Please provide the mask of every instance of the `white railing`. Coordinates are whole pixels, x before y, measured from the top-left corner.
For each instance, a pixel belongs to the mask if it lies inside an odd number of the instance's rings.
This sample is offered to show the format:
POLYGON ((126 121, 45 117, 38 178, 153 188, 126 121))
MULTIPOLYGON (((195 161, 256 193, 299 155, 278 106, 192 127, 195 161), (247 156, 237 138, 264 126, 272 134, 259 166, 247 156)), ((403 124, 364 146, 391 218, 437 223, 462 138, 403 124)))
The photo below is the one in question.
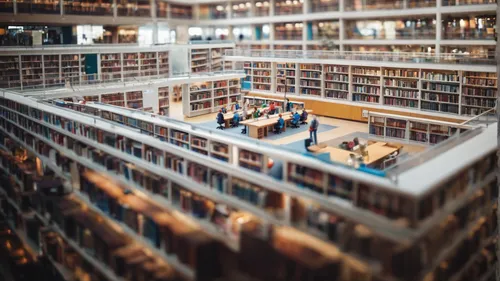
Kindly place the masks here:
POLYGON ((253 50, 235 49, 233 50, 225 50, 225 57, 237 56, 244 57, 286 58, 301 59, 325 59, 348 60, 374 61, 395 62, 427 63, 446 64, 462 64, 485 65, 496 65, 496 60, 492 58, 488 58, 484 56, 466 55, 462 54, 448 53, 439 55, 427 53, 399 52, 362 52, 340 51, 313 51, 291 50, 253 50))

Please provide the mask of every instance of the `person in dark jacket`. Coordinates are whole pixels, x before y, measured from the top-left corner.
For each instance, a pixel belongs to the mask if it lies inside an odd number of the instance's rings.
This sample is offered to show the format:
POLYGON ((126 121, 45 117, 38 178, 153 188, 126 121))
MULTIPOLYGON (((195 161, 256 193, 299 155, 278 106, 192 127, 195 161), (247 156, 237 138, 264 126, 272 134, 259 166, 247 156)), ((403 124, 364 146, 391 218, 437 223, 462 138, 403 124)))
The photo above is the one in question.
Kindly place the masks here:
POLYGON ((223 130, 224 126, 223 126, 225 122, 224 121, 224 116, 221 109, 220 111, 219 109, 219 113, 218 113, 216 118, 217 122, 219 125, 220 126, 216 128, 219 129, 223 130))
POLYGON ((318 144, 317 133, 317 131, 319 127, 319 122, 316 116, 313 116, 312 120, 310 124, 309 130, 310 132, 310 138, 313 143, 318 144))

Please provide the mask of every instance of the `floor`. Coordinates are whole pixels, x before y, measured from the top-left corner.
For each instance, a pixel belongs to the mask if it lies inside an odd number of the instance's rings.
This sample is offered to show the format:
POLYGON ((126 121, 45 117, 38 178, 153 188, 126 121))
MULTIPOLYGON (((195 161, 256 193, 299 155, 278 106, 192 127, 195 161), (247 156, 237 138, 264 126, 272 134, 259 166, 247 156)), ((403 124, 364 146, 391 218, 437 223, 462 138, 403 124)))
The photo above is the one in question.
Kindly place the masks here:
MULTIPOLYGON (((325 142, 332 146, 336 146, 343 141, 352 141, 353 137, 357 137, 363 141, 368 139, 368 127, 366 123, 337 119, 326 117, 318 117, 320 124, 329 125, 326 131, 319 130, 318 137, 319 142, 325 142)), ((302 132, 282 137, 262 139, 262 141, 277 145, 283 145, 294 150, 305 151, 303 140, 310 137, 308 130, 300 130, 302 132)), ((217 114, 213 113, 189 118, 184 116, 182 112, 182 102, 174 103, 172 101, 169 112, 170 117, 176 119, 192 123, 206 123, 215 120, 217 114)), ((426 149, 425 146, 403 143, 404 146, 403 153, 414 154, 426 149)))

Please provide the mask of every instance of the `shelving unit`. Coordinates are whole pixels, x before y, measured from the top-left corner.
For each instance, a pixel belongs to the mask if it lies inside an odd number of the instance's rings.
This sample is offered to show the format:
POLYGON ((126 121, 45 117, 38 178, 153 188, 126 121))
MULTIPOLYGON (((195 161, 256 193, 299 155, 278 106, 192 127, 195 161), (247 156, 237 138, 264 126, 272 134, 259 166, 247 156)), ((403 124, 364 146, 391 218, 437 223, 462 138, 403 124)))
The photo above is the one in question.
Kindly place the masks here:
POLYGON ((158 68, 157 53, 155 52, 141 52, 140 55, 140 75, 143 76, 154 76, 158 75, 158 68))
POLYGON ((299 92, 301 95, 318 96, 322 96, 322 65, 318 64, 300 64, 300 77, 299 81, 300 85, 299 92))
POLYGON ((158 74, 162 76, 167 76, 169 73, 170 66, 169 61, 169 52, 158 52, 158 67, 159 71, 158 74))
POLYGON ((223 62, 222 58, 223 54, 223 49, 221 48, 214 48, 210 49, 210 67, 211 71, 222 71, 223 68, 222 67, 223 62))
POLYGON ((348 100, 349 98, 350 79, 349 78, 349 66, 333 65, 324 65, 324 80, 325 98, 339 99, 344 100, 348 100))
POLYGON ((113 93, 109 94, 102 94, 100 97, 100 101, 103 103, 109 104, 117 106, 125 107, 125 97, 124 93, 113 93))
POLYGON ((164 113, 162 114, 169 117, 169 109, 170 105, 169 98, 169 88, 168 86, 166 87, 162 87, 158 88, 159 107, 159 111, 164 113))
POLYGON ((194 73, 198 73, 205 72, 209 71, 209 57, 210 55, 209 50, 211 49, 191 49, 191 54, 190 58, 191 66, 191 72, 194 73))
POLYGON ((20 60, 21 56, 0 56, 0 87, 5 88, 16 88, 21 86, 21 79, 20 74, 21 64, 20 60))
POLYGON ((429 119, 409 117, 397 115, 374 112, 369 112, 369 121, 368 126, 370 135, 382 139, 393 139, 417 144, 432 145, 437 144, 447 139, 457 132, 463 132, 467 130, 471 130, 473 127, 466 125, 462 125, 455 123, 446 122, 429 119))
POLYGON ((139 76, 139 54, 137 53, 124 53, 123 56, 123 74, 124 78, 128 78, 135 77, 139 76))
POLYGON ((85 73, 84 64, 85 66, 85 56, 77 54, 70 54, 68 55, 61 55, 61 68, 62 76, 67 82, 68 78, 71 83, 78 83, 82 74, 85 73))
POLYGON ((142 91, 134 91, 130 92, 126 92, 126 107, 134 109, 142 109, 143 107, 143 95, 142 91))
POLYGON ((419 76, 420 78, 419 70, 391 69, 384 69, 383 82, 383 94, 384 96, 383 101, 384 105, 414 108, 419 108, 420 93, 419 76))
POLYGON ((276 92, 281 93, 296 94, 296 83, 298 71, 297 70, 297 64, 293 63, 279 63, 275 65, 277 69, 276 84, 276 92))
POLYGON ((122 61, 121 54, 117 53, 111 53, 107 54, 102 54, 100 55, 102 79, 104 80, 119 81, 122 79, 122 61))
MULTIPOLYGON (((56 85, 60 83, 61 83, 61 56, 59 55, 44 55, 43 57, 44 71, 45 84, 50 85, 56 85)), ((76 68, 79 70, 79 67, 76 68)))
POLYGON ((44 83, 43 76, 44 78, 42 55, 25 55, 21 57, 21 72, 22 74, 21 79, 23 88, 27 88, 34 87, 37 85, 44 83))
POLYGON ((431 71, 423 70, 421 79, 422 87, 422 98, 421 106, 422 110, 426 110, 442 112, 455 114, 459 114, 460 94, 461 83, 460 82, 460 75, 458 71, 431 71))
POLYGON ((370 103, 380 103, 381 81, 381 72, 380 68, 372 67, 367 68, 365 67, 356 67, 352 66, 352 89, 353 101, 365 102, 370 103))
POLYGON ((498 79, 496 73, 472 72, 465 72, 462 74, 461 109, 463 115, 478 115, 496 106, 496 104, 498 93, 498 79))
POLYGON ((190 84, 183 99, 188 100, 189 102, 189 106, 183 105, 183 111, 186 116, 190 117, 216 112, 225 105, 229 111, 234 103, 240 103, 241 99, 240 84, 239 79, 231 79, 229 80, 223 80, 209 81, 201 83, 196 83, 190 84))
POLYGON ((272 68, 271 63, 261 62, 253 62, 252 65, 252 82, 253 88, 258 90, 265 91, 271 91, 272 85, 271 76, 272 68))

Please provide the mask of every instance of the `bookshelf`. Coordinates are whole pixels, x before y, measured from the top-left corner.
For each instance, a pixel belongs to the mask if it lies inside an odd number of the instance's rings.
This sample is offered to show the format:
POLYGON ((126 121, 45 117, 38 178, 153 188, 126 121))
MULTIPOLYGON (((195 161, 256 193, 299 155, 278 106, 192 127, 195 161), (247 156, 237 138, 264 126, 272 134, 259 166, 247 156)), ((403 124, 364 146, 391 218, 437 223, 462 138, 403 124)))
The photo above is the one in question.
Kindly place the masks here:
MULTIPOLYGON (((158 75, 158 68, 157 53, 155 52, 144 52, 140 54, 140 72, 141 76, 154 76, 158 75)), ((168 68, 168 63, 167 66, 168 68)))
POLYGON ((141 17, 151 17, 151 2, 148 0, 137 0, 133 2, 132 2, 125 0, 118 0, 116 6, 117 4, 117 15, 119 16, 128 17, 132 16, 141 17))
POLYGON ((239 79, 231 79, 227 80, 208 81, 201 83, 194 83, 190 84, 186 93, 184 99, 189 101, 189 108, 184 105, 184 114, 189 117, 197 116, 209 113, 216 112, 224 106, 229 110, 231 110, 233 104, 241 102, 240 82, 239 79))
MULTIPOLYGON (((228 229, 228 224, 206 219, 221 204, 227 206, 229 216, 234 212, 247 214, 269 224, 274 235, 288 235, 297 243, 316 244, 315 251, 325 248, 325 252, 338 253, 335 258, 346 272, 358 272, 352 278, 387 275, 403 279, 418 275, 434 274, 437 264, 454 258, 453 249, 466 240, 470 232, 481 222, 491 237, 496 229, 495 213, 497 208, 492 202, 498 197, 495 181, 496 144, 484 141, 497 134, 490 127, 463 146, 454 147, 451 152, 435 156, 441 160, 483 142, 477 154, 464 154, 468 161, 441 166, 447 176, 429 181, 431 177, 442 175, 442 170, 426 174, 426 186, 412 184, 414 177, 400 178, 401 186, 365 172, 345 169, 301 154, 290 155, 280 150, 228 138, 224 135, 211 133, 193 125, 189 126, 133 111, 106 105, 87 105, 100 110, 98 115, 90 117, 75 111, 40 102, 34 107, 31 99, 7 92, 0 100, 0 108, 3 118, 0 123, 1 139, 8 138, 34 152, 49 164, 66 163, 65 167, 74 163, 103 173, 125 185, 122 189, 144 194, 143 199, 152 200, 142 206, 159 203, 163 212, 177 210, 185 222, 191 222, 231 249, 235 238, 221 229, 228 229), (207 139, 208 148, 212 141, 229 145, 227 151, 238 158, 231 163, 211 157, 193 149, 192 138, 207 139), (269 158, 282 162, 286 169, 282 180, 271 178, 267 173, 269 158), (125 121, 126 126, 139 127, 155 134, 156 139, 118 125, 103 122, 99 116, 125 121), (418 257, 408 254, 421 248, 430 243, 436 247, 425 248, 433 253, 422 252, 418 257), (161 179, 172 182, 165 188, 161 188, 161 179), (388 252, 380 253, 377 249, 381 244, 388 252), (363 241, 367 247, 351 247, 363 241), (397 259, 384 260, 384 256, 397 256, 397 259), (89 150, 102 152, 85 156, 89 150), (164 155, 165 163, 155 156, 164 155), (260 196, 246 196, 247 191, 260 196), (234 169, 235 164, 246 169, 234 169), (407 267, 411 263, 418 268, 407 267)), ((248 258, 256 244, 250 243, 246 227, 241 230, 241 241, 236 240, 238 247, 234 252, 248 258)), ((142 229, 129 221, 125 223, 132 230, 142 229)), ((414 169, 405 173, 416 175, 414 169)), ((149 240, 152 236, 139 233, 149 240)), ((149 212, 138 212, 147 216, 149 212)))
POLYGON ((349 78, 349 66, 333 65, 324 65, 324 78, 325 98, 348 100, 349 98, 350 79, 349 78))
POLYGON ((190 59, 191 63, 191 72, 194 73, 206 72, 209 71, 209 57, 210 55, 209 50, 211 49, 191 49, 191 55, 190 59))
POLYGON ((368 103, 379 103, 381 94, 381 69, 373 67, 352 67, 352 89, 353 101, 363 102, 368 103))
POLYGON ((320 96, 322 95, 322 76, 323 66, 319 64, 300 64, 299 92, 301 95, 320 96))
POLYGON ((131 78, 139 76, 139 54, 137 53, 124 53, 123 56, 123 62, 122 60, 123 68, 123 74, 124 78, 131 78))
POLYGON ((458 71, 431 71, 423 70, 421 82, 422 84, 422 89, 421 106, 422 110, 436 111, 455 114, 459 114, 460 87, 461 89, 460 80, 460 75, 458 71))
POLYGON ((43 76, 44 78, 43 66, 42 55, 22 55, 21 58, 21 74, 22 72, 21 79, 23 88, 29 88, 37 86, 35 85, 43 84, 43 76))
POLYGON ((103 103, 109 104, 117 106, 125 107, 125 94, 123 93, 112 93, 108 94, 102 94, 100 97, 100 101, 103 103))
POLYGON ((464 72, 462 78, 462 85, 461 108, 463 115, 478 115, 495 107, 498 93, 498 79, 496 73, 472 72, 464 72))
POLYGON ((276 92, 279 93, 296 94, 296 84, 298 71, 297 70, 297 64, 293 63, 277 63, 276 66, 277 71, 276 82, 276 92))
POLYGON ((129 92, 126 92, 126 107, 134 109, 142 109, 143 107, 143 95, 142 91, 133 91, 129 92))
POLYGON ((169 61, 169 52, 158 52, 158 61, 159 67, 158 65, 159 72, 158 74, 163 76, 167 76, 169 73, 169 66, 170 68, 169 61))
POLYGON ((457 132, 463 132, 467 130, 471 130, 473 127, 466 125, 462 125, 455 123, 446 122, 422 118, 416 118, 397 115, 374 112, 369 112, 369 121, 368 126, 370 135, 382 139, 395 139, 410 143, 428 145, 435 145, 447 139, 457 132))
POLYGON ((177 4, 169 3, 170 9, 170 14, 171 18, 176 19, 192 19, 193 15, 192 6, 188 5, 181 5, 177 4))
POLYGON ((210 67, 211 71, 222 71, 222 65, 223 59, 222 61, 223 51, 225 51, 221 48, 213 48, 211 49, 210 50, 210 67))
POLYGON ((303 32, 303 23, 299 22, 293 22, 291 23, 278 23, 274 25, 275 27, 275 40, 302 40, 303 36, 302 34, 303 32))
POLYGON ((386 105, 411 108, 419 108, 420 93, 419 76, 420 78, 419 70, 405 69, 383 69, 383 104, 386 105))
POLYGON ((254 88, 263 91, 271 91, 272 86, 271 75, 272 67, 271 63, 263 62, 254 62, 251 64, 252 68, 252 84, 254 88))
POLYGON ((16 88, 21 86, 21 75, 20 77, 21 61, 20 63, 21 56, 17 55, 18 56, 0 56, 0 87, 5 88, 16 88))
POLYGON ((74 1, 64 0, 63 5, 64 3, 64 13, 67 14, 86 15, 90 14, 95 15, 104 15, 113 16, 113 0, 103 0, 98 2, 89 0, 80 0, 74 1))
POLYGON ((100 66, 103 80, 120 81, 122 78, 122 61, 121 54, 117 53, 109 53, 105 54, 100 54, 100 66))
POLYGON ((62 76, 67 82, 69 78, 70 83, 79 83, 80 77, 85 71, 84 67, 85 65, 85 56, 77 54, 71 54, 67 55, 61 55, 61 68, 62 76))
MULTIPOLYGON (((56 85, 61 83, 61 56, 59 55, 44 55, 43 57, 44 71, 44 76, 45 84, 50 85, 56 85)), ((79 70, 79 67, 76 68, 79 70)))
POLYGON ((163 112, 163 115, 168 116, 169 114, 169 109, 170 105, 169 98, 169 88, 168 86, 166 87, 160 87, 158 88, 159 108, 159 112, 163 112))

